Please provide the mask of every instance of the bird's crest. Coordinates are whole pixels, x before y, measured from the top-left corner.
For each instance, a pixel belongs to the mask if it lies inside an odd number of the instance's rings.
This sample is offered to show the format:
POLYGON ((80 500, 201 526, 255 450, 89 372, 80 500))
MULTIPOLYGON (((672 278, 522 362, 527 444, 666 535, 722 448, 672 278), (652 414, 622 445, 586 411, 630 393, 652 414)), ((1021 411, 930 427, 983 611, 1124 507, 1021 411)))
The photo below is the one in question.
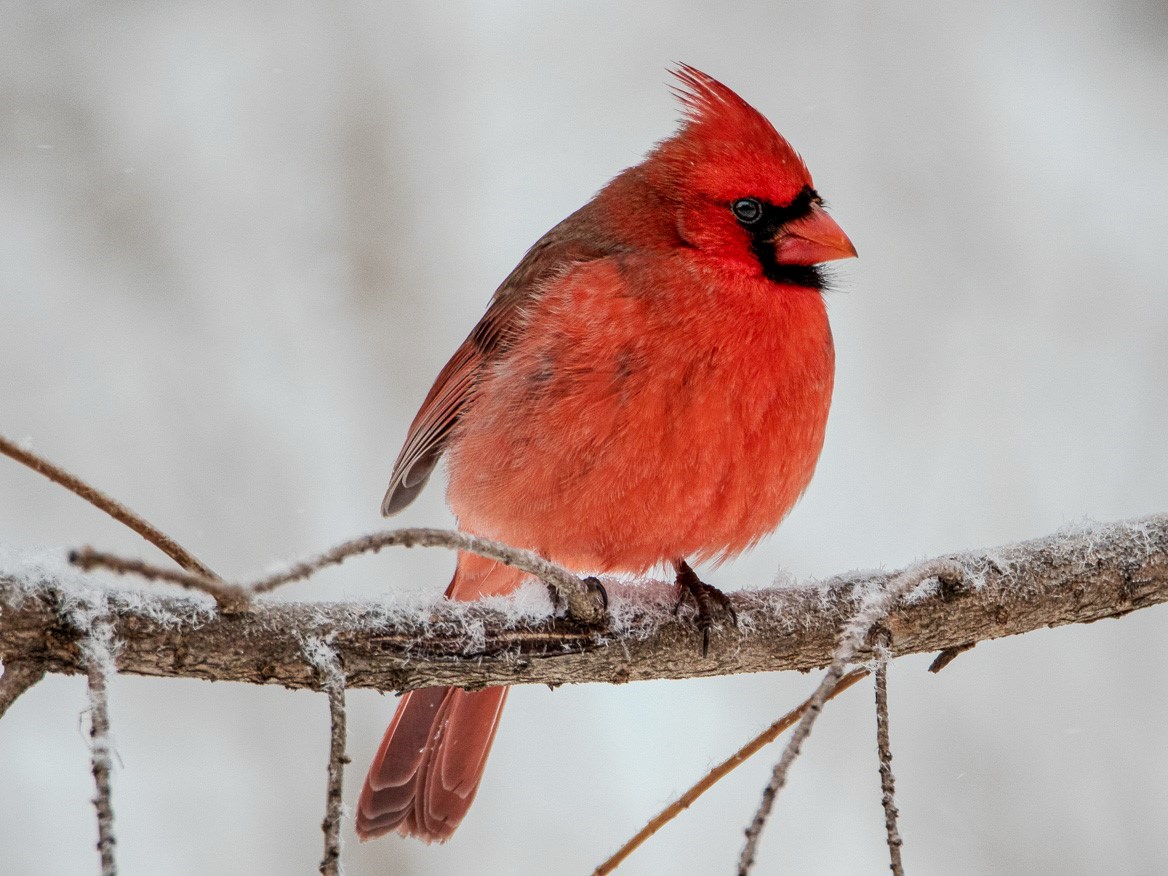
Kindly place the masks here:
POLYGON ((731 89, 707 74, 687 64, 679 64, 671 72, 678 82, 671 89, 683 107, 682 125, 673 137, 659 144, 658 155, 679 169, 701 165, 704 169, 685 171, 692 183, 700 187, 718 187, 718 183, 729 180, 763 196, 772 195, 779 204, 810 182, 810 175, 798 154, 766 118, 731 89))
POLYGON ((678 64, 677 68, 669 72, 680 82, 670 88, 683 107, 685 128, 701 129, 703 134, 724 137, 779 137, 771 123, 761 114, 731 89, 707 74, 687 64, 678 64))

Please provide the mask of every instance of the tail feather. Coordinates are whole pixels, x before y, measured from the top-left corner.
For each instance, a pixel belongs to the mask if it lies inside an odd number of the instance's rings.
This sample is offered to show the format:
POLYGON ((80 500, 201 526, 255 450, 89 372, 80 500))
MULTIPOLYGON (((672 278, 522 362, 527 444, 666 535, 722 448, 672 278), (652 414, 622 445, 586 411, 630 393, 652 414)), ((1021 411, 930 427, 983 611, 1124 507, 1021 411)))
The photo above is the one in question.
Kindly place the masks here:
POLYGON ((436 774, 440 779, 442 788, 464 797, 472 793, 484 769, 487 756, 496 731, 506 697, 507 688, 498 688, 480 692, 477 696, 460 690, 461 696, 450 697, 450 711, 445 732, 448 737, 438 760, 436 774), (458 731, 468 729, 490 728, 490 733, 485 739, 459 738, 458 731))
POLYGON ((364 841, 395 830, 431 842, 448 840, 467 812, 477 792, 508 688, 492 688, 471 692, 455 688, 437 688, 407 693, 376 757, 358 801, 356 825, 358 836, 364 841))
MULTIPOLYGON (((394 831, 430 842, 449 840, 468 810, 477 791, 508 691, 506 687, 467 691, 457 688, 432 688, 413 691, 404 695, 374 758, 358 801, 355 831, 363 841, 394 831)), ((462 600, 512 591, 522 581, 522 574, 483 558, 460 554, 459 565, 446 596, 462 600)))

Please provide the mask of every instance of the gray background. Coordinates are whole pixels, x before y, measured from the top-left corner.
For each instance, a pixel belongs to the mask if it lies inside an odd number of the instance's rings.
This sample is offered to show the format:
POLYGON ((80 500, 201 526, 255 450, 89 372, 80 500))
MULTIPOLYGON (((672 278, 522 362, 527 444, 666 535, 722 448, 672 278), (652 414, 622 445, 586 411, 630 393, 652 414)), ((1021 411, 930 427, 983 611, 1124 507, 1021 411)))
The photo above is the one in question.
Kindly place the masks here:
MULTIPOLYGON (((767 584, 779 570, 804 578, 1036 536, 1087 517, 1104 520, 1168 510, 1166 288, 1168 19, 1161 4, 863 4, 241 4, 203 3, 3 4, 0 14, 0 428, 88 477, 170 531, 223 574, 244 576, 380 525, 377 504, 407 424, 430 382, 526 247, 676 123, 665 67, 684 60, 722 79, 768 115, 803 154, 862 258, 842 265, 830 306, 839 354, 836 400, 817 480, 779 534, 709 578, 726 587, 767 584)), ((1168 867, 1165 673, 1158 663, 1168 611, 1155 608, 1126 619, 983 645, 934 678, 924 658, 899 660, 892 675, 893 727, 907 863, 913 873, 1164 872, 1168 867)), ((347 873, 586 873, 668 800, 810 689, 812 677, 778 675, 694 682, 514 691, 475 809, 445 848, 389 839, 358 847, 345 823, 347 873)), ((272 689, 124 677, 112 685, 118 851, 126 874, 314 873, 319 858, 327 716, 323 696, 272 689)), ((63 875, 96 871, 81 679, 51 678, 22 699, 0 725, 0 870, 63 875)), ((868 685, 830 707, 797 766, 761 850, 759 872, 880 873, 886 869, 868 685)), ((742 768, 629 860, 627 874, 728 872, 776 750, 742 768)), ((0 543, 28 548, 87 543, 156 556, 100 514, 14 465, 0 462, 0 543)), ((446 553, 389 552, 288 590, 288 596, 335 598, 446 585, 453 560, 446 553)), ((351 692, 349 803, 395 704, 390 696, 351 692)), ((407 524, 447 524, 439 487, 400 517, 407 524)))

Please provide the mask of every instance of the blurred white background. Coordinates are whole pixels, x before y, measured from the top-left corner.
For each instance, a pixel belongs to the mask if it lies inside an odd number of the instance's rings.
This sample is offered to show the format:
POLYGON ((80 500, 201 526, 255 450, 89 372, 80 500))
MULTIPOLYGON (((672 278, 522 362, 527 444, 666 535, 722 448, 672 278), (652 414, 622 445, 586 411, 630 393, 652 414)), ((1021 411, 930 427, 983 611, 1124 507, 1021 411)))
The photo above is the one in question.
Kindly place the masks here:
MULTIPOLYGON (((241 577, 380 525, 377 505, 407 425, 430 382, 527 246, 676 124, 665 67, 684 60, 723 80, 768 115, 803 154, 862 258, 841 265, 830 302, 840 367, 826 449, 810 492, 774 539, 708 577, 725 588, 768 583, 780 568, 804 578, 1036 536, 1085 517, 1107 520, 1168 510, 1168 262, 1168 14, 1162 4, 905 4, 878 12, 866 4, 758 3, 294 3, 5 3, 0 19, 0 429, 84 475, 172 533, 222 573, 241 577)), ((914 873, 1168 872, 1168 678, 1160 663, 1168 616, 1162 607, 1114 621, 981 645, 934 678, 925 657, 897 661, 892 676, 893 734, 907 868, 914 873)), ((348 874, 586 873, 674 795, 811 689, 812 677, 773 675, 704 681, 514 691, 475 808, 444 848, 393 838, 358 847, 345 821, 348 874)), ((315 872, 321 848, 327 713, 324 696, 234 685, 119 677, 112 688, 118 852, 125 874, 278 874, 315 872)), ((51 677, 0 721, 0 871, 19 875, 97 872, 81 679, 51 677)), ((758 873, 886 872, 869 684, 830 706, 796 767, 761 851, 758 873)), ((777 749, 744 767, 629 859, 626 874, 729 872, 777 749)), ((158 556, 101 514, 14 464, 0 460, 0 543, 25 548, 86 544, 158 556)), ((334 599, 447 584, 451 555, 398 552, 359 561, 286 594, 334 599)), ((395 704, 391 696, 350 692, 349 804, 395 704)), ((439 483, 400 519, 403 524, 448 524, 439 483)))

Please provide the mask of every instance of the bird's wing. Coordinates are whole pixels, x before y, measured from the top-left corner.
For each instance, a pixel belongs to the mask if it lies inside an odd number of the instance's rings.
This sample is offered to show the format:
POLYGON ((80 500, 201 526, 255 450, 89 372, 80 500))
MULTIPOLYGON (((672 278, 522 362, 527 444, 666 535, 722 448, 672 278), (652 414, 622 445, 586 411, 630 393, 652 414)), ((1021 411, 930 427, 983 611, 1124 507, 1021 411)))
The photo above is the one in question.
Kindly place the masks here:
POLYGON ((474 387, 483 368, 503 354, 526 306, 538 295, 542 284, 552 277, 561 276, 579 265, 618 251, 621 247, 597 232, 586 207, 561 222, 532 247, 496 292, 485 314, 440 373, 412 423, 403 447, 395 463, 382 507, 383 515, 388 516, 400 511, 420 493, 444 451, 455 424, 465 413, 474 387))
POLYGON ((442 454, 448 437, 464 406, 484 359, 482 352, 467 338, 442 370, 411 424, 406 440, 395 463, 388 488, 382 504, 382 514, 387 516, 397 513, 415 498, 424 486, 442 454))

